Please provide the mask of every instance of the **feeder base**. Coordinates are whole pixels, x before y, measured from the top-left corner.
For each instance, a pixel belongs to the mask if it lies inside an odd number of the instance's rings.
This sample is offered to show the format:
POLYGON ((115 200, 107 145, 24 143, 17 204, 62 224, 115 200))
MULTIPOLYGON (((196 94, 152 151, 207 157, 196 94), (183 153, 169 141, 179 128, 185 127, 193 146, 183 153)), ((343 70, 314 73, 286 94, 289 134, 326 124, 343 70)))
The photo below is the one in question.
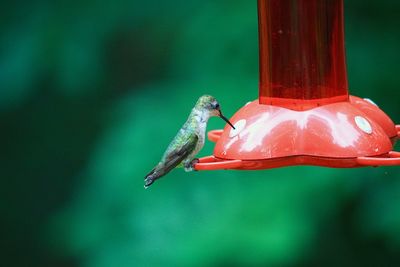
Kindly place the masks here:
POLYGON ((350 96, 349 101, 334 103, 303 111, 298 111, 270 105, 259 104, 257 100, 249 103, 237 112, 231 119, 236 129, 226 126, 224 130, 209 131, 208 136, 210 140, 216 142, 213 156, 202 158, 199 163, 195 165, 195 170, 233 169, 250 170, 265 169, 297 165, 308 165, 341 168, 348 168, 366 166, 379 166, 400 165, 400 153, 392 151, 394 143, 400 136, 400 126, 395 126, 391 119, 371 101, 352 96, 350 96))

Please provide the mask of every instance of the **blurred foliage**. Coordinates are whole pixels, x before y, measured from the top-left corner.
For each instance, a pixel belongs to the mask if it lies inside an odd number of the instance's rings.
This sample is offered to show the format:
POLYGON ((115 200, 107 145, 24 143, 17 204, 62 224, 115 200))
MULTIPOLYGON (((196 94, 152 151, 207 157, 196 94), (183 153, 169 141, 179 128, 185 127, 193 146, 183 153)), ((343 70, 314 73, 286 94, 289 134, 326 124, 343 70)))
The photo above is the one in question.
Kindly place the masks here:
MULTIPOLYGON (((257 18, 255 1, 154 1, 15 1, 3 3, 0 12, 0 71, 1 171, 1 238, 3 266, 85 266, 89 267, 124 266, 398 266, 400 262, 400 168, 333 169, 312 167, 294 167, 262 171, 225 171, 186 173, 177 169, 148 190, 143 190, 143 177, 156 163, 171 139, 182 124, 198 96, 208 93, 216 96, 222 104, 226 115, 232 114, 245 103, 257 97, 258 72, 257 53, 257 18)), ((400 41, 399 18, 400 2, 394 0, 372 1, 346 1, 346 41, 349 78, 352 94, 373 99, 396 121, 400 121, 398 61, 400 41)), ((221 128, 223 121, 212 119, 208 129, 221 128)), ((211 155, 213 146, 209 141, 200 155, 211 155)))

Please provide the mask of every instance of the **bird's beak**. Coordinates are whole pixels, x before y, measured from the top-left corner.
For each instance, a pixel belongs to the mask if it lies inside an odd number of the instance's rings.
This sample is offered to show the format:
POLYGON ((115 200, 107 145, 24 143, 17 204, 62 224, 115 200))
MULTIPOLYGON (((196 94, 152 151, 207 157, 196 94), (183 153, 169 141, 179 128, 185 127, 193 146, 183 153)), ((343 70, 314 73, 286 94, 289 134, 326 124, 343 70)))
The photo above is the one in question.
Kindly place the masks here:
POLYGON ((219 112, 219 117, 220 117, 225 121, 234 129, 235 129, 235 128, 231 122, 224 116, 223 115, 220 109, 218 110, 219 112))

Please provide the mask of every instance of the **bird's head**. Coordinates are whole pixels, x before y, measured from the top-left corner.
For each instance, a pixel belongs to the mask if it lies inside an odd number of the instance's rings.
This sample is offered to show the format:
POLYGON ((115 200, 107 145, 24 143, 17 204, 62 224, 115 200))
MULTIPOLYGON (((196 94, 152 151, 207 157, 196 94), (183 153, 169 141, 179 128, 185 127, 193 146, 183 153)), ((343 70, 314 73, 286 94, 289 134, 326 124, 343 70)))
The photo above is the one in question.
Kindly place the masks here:
POLYGON ((207 113, 210 117, 215 116, 217 116, 221 118, 227 122, 234 130, 235 128, 229 120, 224 116, 223 115, 221 110, 220 105, 216 99, 212 96, 208 95, 202 95, 198 100, 196 104, 196 108, 202 112, 207 112, 207 113))

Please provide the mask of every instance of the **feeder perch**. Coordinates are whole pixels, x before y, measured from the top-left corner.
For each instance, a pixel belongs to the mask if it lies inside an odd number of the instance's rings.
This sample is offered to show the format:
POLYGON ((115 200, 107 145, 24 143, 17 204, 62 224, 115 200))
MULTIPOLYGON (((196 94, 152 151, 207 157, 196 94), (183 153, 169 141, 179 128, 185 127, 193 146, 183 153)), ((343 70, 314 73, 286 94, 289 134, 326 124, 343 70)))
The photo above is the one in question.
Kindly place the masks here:
POLYGON ((400 125, 396 126, 388 116, 371 100, 349 95, 344 46, 343 0, 258 0, 259 28, 259 98, 241 108, 230 120, 234 124, 235 130, 228 125, 222 130, 215 130, 208 133, 208 139, 216 143, 213 156, 201 158, 195 166, 196 170, 238 169, 245 170, 254 170, 296 165, 309 165, 344 168, 352 167, 400 165, 400 152, 392 152, 395 142, 400 136, 400 125))

